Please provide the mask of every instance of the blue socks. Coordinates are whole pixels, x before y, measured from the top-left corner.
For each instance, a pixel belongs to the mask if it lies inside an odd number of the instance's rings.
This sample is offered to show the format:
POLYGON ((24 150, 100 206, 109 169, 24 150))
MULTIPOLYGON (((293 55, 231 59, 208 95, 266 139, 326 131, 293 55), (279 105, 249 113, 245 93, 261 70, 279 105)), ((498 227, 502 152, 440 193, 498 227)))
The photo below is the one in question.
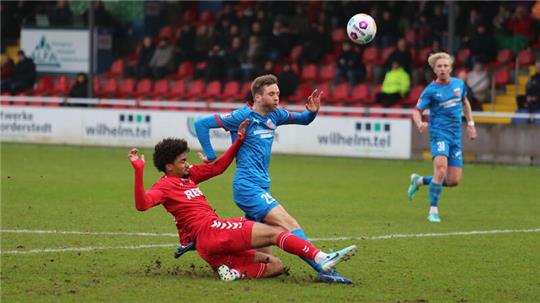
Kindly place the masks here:
MULTIPOLYGON (((433 176, 424 176, 422 179, 422 184, 425 185, 429 185, 431 183, 433 176)), ((444 180, 442 186, 447 186, 446 180, 444 180)))
MULTIPOLYGON (((306 258, 302 258, 306 263, 312 267, 315 271, 320 272, 322 271, 322 268, 319 266, 320 265, 313 260, 311 260, 306 258)), ((302 229, 297 229, 293 231, 291 231, 291 233, 300 238, 311 243, 307 237, 302 229)))
POLYGON ((442 189, 442 185, 431 182, 429 186, 429 190, 430 204, 431 207, 437 207, 438 203, 441 193, 442 189))

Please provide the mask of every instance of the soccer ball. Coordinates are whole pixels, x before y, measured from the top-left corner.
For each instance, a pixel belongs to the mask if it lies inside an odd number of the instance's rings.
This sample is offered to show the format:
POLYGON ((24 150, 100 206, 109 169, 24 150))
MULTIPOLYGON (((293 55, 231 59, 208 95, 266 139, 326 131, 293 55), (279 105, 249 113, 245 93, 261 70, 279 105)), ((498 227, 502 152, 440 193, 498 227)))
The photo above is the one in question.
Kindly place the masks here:
POLYGON ((377 26, 375 20, 369 15, 360 13, 351 17, 347 25, 347 33, 352 42, 362 45, 366 44, 372 41, 376 34, 377 30, 377 26))

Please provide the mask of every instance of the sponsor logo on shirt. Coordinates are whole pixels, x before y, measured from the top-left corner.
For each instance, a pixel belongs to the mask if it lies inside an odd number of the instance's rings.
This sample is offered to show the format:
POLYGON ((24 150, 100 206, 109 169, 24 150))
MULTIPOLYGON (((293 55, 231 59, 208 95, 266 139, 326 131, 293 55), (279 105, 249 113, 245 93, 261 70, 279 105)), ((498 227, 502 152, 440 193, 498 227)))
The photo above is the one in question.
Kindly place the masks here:
POLYGON ((461 95, 461 91, 460 88, 455 88, 454 91, 455 96, 459 96, 458 97, 461 95))
POLYGON ((274 135, 274 130, 270 129, 271 130, 264 129, 260 129, 262 130, 256 130, 252 133, 256 136, 258 136, 263 139, 268 138, 272 138, 274 135))
POLYGON ((271 129, 276 129, 276 125, 273 123, 271 119, 268 119, 266 123, 267 126, 271 129))
POLYGON ((223 119, 231 118, 232 117, 231 113, 223 113, 225 114, 221 114, 220 117, 223 119))

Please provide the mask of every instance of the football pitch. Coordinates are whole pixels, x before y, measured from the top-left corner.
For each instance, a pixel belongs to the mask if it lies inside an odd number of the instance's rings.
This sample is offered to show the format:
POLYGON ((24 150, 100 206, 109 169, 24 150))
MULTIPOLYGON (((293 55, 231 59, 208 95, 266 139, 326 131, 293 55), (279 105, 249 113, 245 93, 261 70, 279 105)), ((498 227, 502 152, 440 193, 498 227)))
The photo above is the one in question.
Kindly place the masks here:
MULTIPOLYGON (((177 244, 176 230, 171 216, 160 206, 143 213, 135 210, 133 199, 133 171, 127 159, 128 148, 77 147, 2 143, 1 151, 1 302, 497 302, 540 302, 540 168, 478 164, 466 164, 461 185, 456 188, 443 188, 440 205, 442 224, 427 222, 428 188, 421 188, 413 202, 406 200, 409 173, 431 174, 431 162, 274 155, 271 163, 272 193, 300 223, 316 245, 326 250, 338 249, 355 243, 359 248, 357 255, 337 268, 340 272, 354 281, 354 285, 331 285, 312 282, 315 274, 299 259, 274 248, 274 252, 290 269, 289 274, 271 279, 222 282, 193 251, 177 259, 172 258, 177 244)), ((221 217, 243 216, 232 200, 231 186, 234 164, 226 173, 199 186, 221 217)), ((151 150, 142 149, 146 156, 145 187, 149 188, 159 175, 151 163, 151 150)), ((197 156, 193 151, 188 159, 197 164, 197 156)))

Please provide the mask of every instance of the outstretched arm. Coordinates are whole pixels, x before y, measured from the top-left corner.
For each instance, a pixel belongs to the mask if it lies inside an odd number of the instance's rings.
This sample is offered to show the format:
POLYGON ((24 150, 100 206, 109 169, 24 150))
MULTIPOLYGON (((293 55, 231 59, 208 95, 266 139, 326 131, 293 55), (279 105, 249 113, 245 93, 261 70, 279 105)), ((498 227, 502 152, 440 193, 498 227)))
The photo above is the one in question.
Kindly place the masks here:
POLYGON ((247 119, 241 123, 238 130, 237 137, 236 141, 229 147, 225 153, 213 162, 194 165, 190 168, 189 173, 191 177, 195 183, 199 183, 218 175, 222 174, 228 167, 231 164, 246 136, 245 135, 246 129, 249 123, 249 119, 247 119))
POLYGON ((136 209, 140 211, 144 211, 160 203, 163 197, 162 191, 156 190, 150 190, 145 193, 144 186, 143 178, 144 164, 144 155, 139 157, 137 148, 133 148, 128 155, 128 159, 129 159, 134 169, 135 176, 134 187, 134 191, 135 205, 136 209))
POLYGON ((194 124, 197 137, 205 155, 206 159, 200 155, 198 156, 205 162, 209 162, 215 160, 216 156, 210 141, 209 130, 212 128, 219 128, 220 126, 217 121, 215 115, 210 115, 196 120, 194 124))

